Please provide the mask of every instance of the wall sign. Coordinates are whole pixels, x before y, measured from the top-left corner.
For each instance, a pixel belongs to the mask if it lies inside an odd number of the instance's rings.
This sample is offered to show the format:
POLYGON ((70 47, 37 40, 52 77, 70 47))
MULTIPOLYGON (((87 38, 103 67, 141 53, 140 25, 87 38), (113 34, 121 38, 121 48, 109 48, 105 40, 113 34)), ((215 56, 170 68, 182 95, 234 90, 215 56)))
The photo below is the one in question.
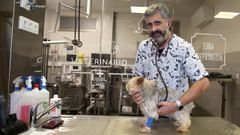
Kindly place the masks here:
POLYGON ((195 33, 191 38, 191 42, 196 52, 200 58, 206 69, 215 70, 221 70, 222 67, 225 66, 225 57, 226 43, 226 39, 220 34, 201 33, 195 33))

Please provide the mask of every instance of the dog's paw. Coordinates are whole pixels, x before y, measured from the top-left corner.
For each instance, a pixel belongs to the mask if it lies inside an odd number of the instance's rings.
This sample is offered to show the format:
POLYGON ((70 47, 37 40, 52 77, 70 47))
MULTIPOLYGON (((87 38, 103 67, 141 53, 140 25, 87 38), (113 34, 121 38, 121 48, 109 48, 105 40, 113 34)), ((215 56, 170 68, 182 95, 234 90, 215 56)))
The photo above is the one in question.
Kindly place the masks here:
POLYGON ((150 133, 151 132, 151 128, 150 128, 146 126, 144 126, 144 127, 139 129, 139 132, 142 133, 150 133))
POLYGON ((146 126, 144 121, 140 122, 138 122, 137 125, 141 127, 145 127, 146 126))
POLYGON ((180 123, 177 121, 176 120, 173 124, 176 126, 180 126, 180 123))
POLYGON ((182 133, 190 131, 187 129, 189 128, 182 127, 180 127, 176 129, 176 131, 182 133))

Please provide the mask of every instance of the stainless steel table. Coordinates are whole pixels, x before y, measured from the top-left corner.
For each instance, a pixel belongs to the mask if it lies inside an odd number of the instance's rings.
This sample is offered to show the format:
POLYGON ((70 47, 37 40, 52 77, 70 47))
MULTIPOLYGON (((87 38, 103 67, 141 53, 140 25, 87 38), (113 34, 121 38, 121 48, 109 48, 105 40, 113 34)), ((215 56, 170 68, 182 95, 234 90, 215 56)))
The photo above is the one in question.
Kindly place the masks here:
MULTIPOLYGON (((62 126, 54 131, 56 135, 141 135, 144 133, 139 133, 138 130, 140 128, 139 121, 142 120, 142 117, 119 116, 95 116, 79 115, 71 119, 62 126)), ((188 133, 177 133, 175 130, 176 128, 173 123, 174 121, 170 119, 166 118, 161 118, 155 122, 151 135, 240 135, 240 128, 237 126, 221 118, 217 117, 192 117, 192 124, 188 133)))

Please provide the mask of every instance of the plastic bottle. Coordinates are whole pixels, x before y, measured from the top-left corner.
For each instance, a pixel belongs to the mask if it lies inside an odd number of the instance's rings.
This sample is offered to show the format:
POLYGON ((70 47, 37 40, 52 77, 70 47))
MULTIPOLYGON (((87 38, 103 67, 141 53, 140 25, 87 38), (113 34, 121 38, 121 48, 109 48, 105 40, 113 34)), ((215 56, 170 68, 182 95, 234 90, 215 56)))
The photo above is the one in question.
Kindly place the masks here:
MULTIPOLYGON (((26 92, 26 86, 24 85, 22 85, 20 91, 20 92, 26 92)), ((21 93, 21 94, 22 94, 23 93, 21 93)))
MULTIPOLYGON (((50 111, 49 116, 54 117, 60 117, 61 115, 61 106, 61 105, 54 108, 50 111)), ((53 98, 50 99, 50 106, 54 104, 59 101, 62 103, 62 99, 57 96, 59 95, 55 94, 53 98)))
MULTIPOLYGON (((15 98, 16 100, 15 99, 16 103, 13 104, 16 104, 12 106, 15 106, 16 110, 15 112, 18 119, 20 119, 21 115, 21 108, 23 101, 22 100, 24 99, 24 95, 27 90, 26 91, 26 87, 23 83, 20 90, 21 91, 17 91, 18 96, 17 94, 15 98)), ((14 112, 10 113, 10 114, 14 114, 12 113, 14 112)))
POLYGON ((35 99, 33 103, 33 105, 34 105, 41 102, 40 92, 39 87, 40 86, 36 83, 35 83, 32 90, 32 95, 35 99))
POLYGON ((20 90, 20 86, 24 81, 22 78, 22 76, 20 76, 16 78, 13 82, 14 86, 14 90, 10 95, 10 114, 12 114, 16 113, 19 119, 20 112, 19 107, 20 106, 19 103, 20 103, 19 100, 20 100, 22 95, 21 96, 20 90))
POLYGON ((32 77, 30 76, 28 76, 26 82, 27 91, 32 91, 32 77))
POLYGON ((48 103, 45 103, 46 101, 43 100, 42 94, 39 89, 39 83, 38 85, 35 81, 34 84, 34 89, 32 90, 33 96, 34 97, 35 97, 34 105, 33 103, 32 106, 33 106, 39 103, 44 102, 44 103, 45 104, 39 104, 37 112, 39 113, 40 112, 44 110, 44 106, 45 106, 47 105, 44 105, 48 103))
POLYGON ((20 117, 19 119, 23 121, 27 124, 29 125, 29 119, 30 110, 33 105, 37 104, 38 100, 36 97, 37 97, 37 91, 33 92, 32 89, 32 77, 30 76, 28 76, 26 82, 25 80, 26 84, 26 91, 23 92, 21 99, 19 105, 20 103, 20 117))
POLYGON ((34 84, 34 88, 33 86, 34 89, 31 91, 38 93, 39 91, 39 85, 38 84, 34 84))
POLYGON ((79 52, 78 55, 78 62, 81 64, 85 64, 84 56, 85 58, 84 54, 79 52))
POLYGON ((41 77, 40 86, 41 90, 40 91, 39 98, 40 96, 40 101, 43 102, 42 106, 40 106, 39 111, 39 112, 44 110, 47 109, 48 105, 49 107, 49 95, 50 95, 48 90, 46 88, 46 80, 44 76, 41 77))
POLYGON ((20 91, 19 93, 20 90, 15 89, 13 93, 10 94, 10 114, 18 113, 17 112, 17 107, 18 105, 17 104, 19 100, 20 96, 20 91))

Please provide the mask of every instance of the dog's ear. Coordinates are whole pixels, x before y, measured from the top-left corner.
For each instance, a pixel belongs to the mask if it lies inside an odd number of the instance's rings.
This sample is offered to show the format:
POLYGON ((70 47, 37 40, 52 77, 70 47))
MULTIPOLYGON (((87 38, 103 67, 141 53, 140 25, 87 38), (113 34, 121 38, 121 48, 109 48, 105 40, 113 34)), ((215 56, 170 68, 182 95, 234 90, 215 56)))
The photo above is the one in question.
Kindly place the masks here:
POLYGON ((139 77, 138 79, 137 77, 137 85, 139 85, 143 84, 144 80, 144 78, 143 77, 139 77))
POLYGON ((125 85, 127 92, 129 89, 129 83, 127 83, 126 86, 125 85))

